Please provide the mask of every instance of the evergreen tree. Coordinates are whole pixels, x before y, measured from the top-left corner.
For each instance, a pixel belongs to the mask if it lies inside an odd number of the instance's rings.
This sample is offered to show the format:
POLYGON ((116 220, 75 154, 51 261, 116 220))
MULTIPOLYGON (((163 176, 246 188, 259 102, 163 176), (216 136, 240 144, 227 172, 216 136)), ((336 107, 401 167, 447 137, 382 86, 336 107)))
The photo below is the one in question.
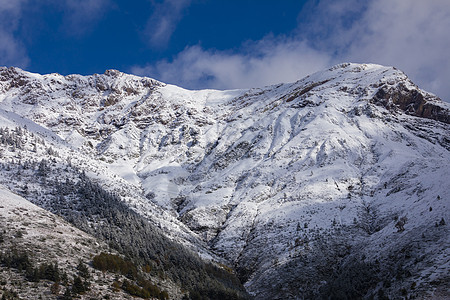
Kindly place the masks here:
POLYGON ((79 276, 85 279, 88 279, 90 276, 89 271, 85 264, 80 260, 77 267, 78 273, 79 276))
POLYGON ((87 291, 88 288, 87 287, 85 283, 79 276, 77 276, 74 278, 74 282, 72 286, 72 290, 71 290, 73 294, 81 294, 87 291))

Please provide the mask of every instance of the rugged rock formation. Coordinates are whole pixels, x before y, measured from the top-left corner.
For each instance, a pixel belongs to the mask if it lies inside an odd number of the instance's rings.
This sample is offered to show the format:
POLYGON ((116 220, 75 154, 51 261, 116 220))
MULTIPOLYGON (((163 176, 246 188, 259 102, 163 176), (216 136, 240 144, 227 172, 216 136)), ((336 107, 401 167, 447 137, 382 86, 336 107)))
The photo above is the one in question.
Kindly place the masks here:
POLYGON ((401 84, 395 87, 390 87, 386 85, 381 86, 373 98, 373 102, 382 105, 388 109, 399 109, 406 113, 414 116, 436 120, 441 122, 450 123, 450 115, 448 109, 441 105, 441 101, 436 97, 428 95, 424 96, 418 89, 408 89, 405 85, 401 84))

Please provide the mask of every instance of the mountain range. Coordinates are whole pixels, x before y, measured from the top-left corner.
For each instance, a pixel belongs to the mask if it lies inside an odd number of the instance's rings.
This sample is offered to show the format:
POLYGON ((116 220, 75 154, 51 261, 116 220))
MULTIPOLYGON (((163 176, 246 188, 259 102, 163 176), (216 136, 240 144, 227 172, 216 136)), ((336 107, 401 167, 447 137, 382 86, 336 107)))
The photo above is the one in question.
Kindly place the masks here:
MULTIPOLYGON (((90 249, 128 259, 141 269, 148 265, 154 271, 132 277, 121 274, 118 298, 132 295, 128 283, 145 290, 144 278, 165 292, 156 297, 203 299, 395 299, 409 297, 439 299, 450 297, 450 239, 448 223, 450 219, 450 105, 418 87, 399 69, 379 65, 345 63, 311 75, 298 81, 259 88, 232 90, 188 90, 148 78, 125 74, 115 70, 89 76, 30 73, 16 68, 0 68, 0 182, 4 199, 20 198, 66 220, 105 247, 90 249)), ((74 283, 76 272, 69 273, 67 288, 74 283)), ((94 262, 80 254, 94 273, 94 262)), ((106 292, 94 283, 85 297, 95 289, 106 292)), ((26 222, 40 222, 36 216, 26 222)))

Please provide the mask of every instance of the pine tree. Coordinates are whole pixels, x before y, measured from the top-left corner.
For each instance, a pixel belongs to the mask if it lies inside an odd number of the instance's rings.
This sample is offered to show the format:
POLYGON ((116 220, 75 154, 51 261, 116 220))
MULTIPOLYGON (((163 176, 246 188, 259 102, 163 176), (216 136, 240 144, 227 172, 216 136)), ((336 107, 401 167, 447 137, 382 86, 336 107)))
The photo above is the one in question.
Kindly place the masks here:
POLYGON ((90 276, 89 271, 84 263, 80 260, 78 266, 77 265, 78 275, 81 277, 85 279, 88 279, 90 276))
POLYGON ((75 294, 79 294, 83 293, 87 290, 85 285, 81 278, 78 276, 77 275, 74 279, 74 282, 72 286, 72 293, 75 294))
POLYGON ((69 300, 73 299, 71 290, 67 287, 62 297, 60 298, 63 300, 69 300))

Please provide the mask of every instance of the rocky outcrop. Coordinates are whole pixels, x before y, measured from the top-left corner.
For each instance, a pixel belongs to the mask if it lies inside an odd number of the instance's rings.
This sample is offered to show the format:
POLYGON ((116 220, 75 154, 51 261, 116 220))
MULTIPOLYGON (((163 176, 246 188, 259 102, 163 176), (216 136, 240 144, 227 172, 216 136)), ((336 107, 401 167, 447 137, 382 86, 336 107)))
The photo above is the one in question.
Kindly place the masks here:
POLYGON ((404 84, 401 83, 394 87, 386 85, 381 86, 375 95, 372 100, 375 104, 380 104, 390 110, 398 109, 410 115, 435 120, 449 124, 450 122, 450 117, 449 110, 439 105, 440 99, 437 97, 429 95, 425 95, 416 89, 410 89, 404 84))

